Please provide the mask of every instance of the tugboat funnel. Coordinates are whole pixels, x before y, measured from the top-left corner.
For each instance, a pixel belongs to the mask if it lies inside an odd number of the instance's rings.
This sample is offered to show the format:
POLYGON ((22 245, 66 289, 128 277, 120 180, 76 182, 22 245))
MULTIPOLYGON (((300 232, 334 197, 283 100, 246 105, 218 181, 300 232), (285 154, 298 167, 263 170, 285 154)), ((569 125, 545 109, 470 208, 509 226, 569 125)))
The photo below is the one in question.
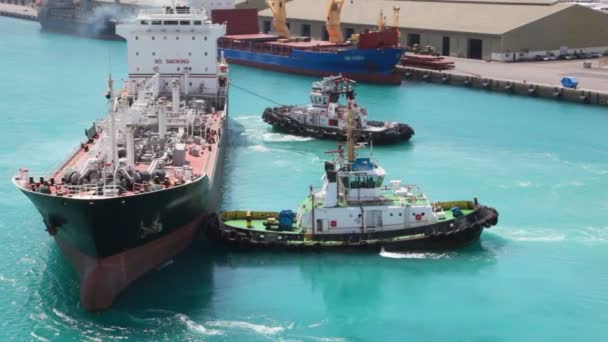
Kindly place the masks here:
POLYGON ((325 167, 326 171, 327 183, 325 191, 325 203, 324 207, 328 208, 337 206, 337 175, 334 164, 327 161, 325 167))

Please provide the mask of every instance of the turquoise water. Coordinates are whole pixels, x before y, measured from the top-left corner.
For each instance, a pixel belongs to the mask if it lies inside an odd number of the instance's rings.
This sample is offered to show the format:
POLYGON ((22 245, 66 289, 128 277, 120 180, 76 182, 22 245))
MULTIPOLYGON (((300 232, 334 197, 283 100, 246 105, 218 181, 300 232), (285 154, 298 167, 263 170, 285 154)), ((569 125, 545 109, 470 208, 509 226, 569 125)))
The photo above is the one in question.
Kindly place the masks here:
MULTIPOLYGON (((405 84, 401 87, 359 86, 359 100, 375 118, 405 121, 416 129, 412 143, 374 149, 391 178, 419 184, 433 200, 478 198, 500 210, 500 225, 484 232, 479 243, 466 249, 444 253, 372 254, 251 254, 191 249, 170 265, 138 282, 107 312, 89 315, 79 306, 77 278, 45 231, 37 211, 8 181, 20 166, 46 171, 77 144, 87 126, 104 112, 104 81, 110 70, 117 79, 126 74, 124 44, 40 33, 36 23, 0 18, 0 180, 0 340, 105 341, 115 340, 208 341, 317 341, 414 340, 525 341, 529 340, 582 341, 606 340, 608 329, 608 169, 608 109, 423 84, 405 84)), ((258 117, 268 103, 233 87, 231 95, 231 140, 226 163, 222 205, 224 209, 294 209, 312 184, 319 185, 325 150, 334 149, 334 143, 274 134, 258 117)), ((305 103, 312 78, 296 77, 231 66, 233 82, 283 103, 305 103)))

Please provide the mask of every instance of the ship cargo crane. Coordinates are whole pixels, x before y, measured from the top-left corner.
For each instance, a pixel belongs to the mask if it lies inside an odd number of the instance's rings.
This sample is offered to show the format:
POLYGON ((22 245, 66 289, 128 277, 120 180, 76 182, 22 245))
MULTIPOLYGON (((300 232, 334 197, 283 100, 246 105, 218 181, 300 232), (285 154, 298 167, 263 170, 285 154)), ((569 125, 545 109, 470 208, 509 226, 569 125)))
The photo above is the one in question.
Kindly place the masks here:
POLYGON ((397 33, 398 37, 399 40, 401 37, 401 33, 399 28, 400 26, 400 6, 393 6, 393 20, 392 24, 393 28, 397 33))
POLYGON ((340 16, 342 8, 344 4, 344 0, 329 0, 328 5, 328 11, 326 25, 327 23, 327 30, 330 42, 335 43, 340 43, 344 42, 344 38, 341 29, 341 21, 340 16))
POLYGON ((378 23, 378 31, 384 31, 384 30, 386 26, 386 18, 383 13, 382 8, 379 15, 377 25, 378 23))
POLYGON ((289 29, 286 24, 286 0, 266 0, 266 3, 273 14, 273 25, 278 36, 282 38, 289 38, 290 34, 289 29))

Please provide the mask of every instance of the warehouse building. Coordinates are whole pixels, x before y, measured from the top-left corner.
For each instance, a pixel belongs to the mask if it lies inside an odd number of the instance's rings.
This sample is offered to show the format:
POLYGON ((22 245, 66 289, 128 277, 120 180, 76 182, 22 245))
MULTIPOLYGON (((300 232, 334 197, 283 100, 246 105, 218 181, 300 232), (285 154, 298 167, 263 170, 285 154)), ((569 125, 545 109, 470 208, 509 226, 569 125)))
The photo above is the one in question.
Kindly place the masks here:
MULTIPOLYGON (((394 6, 401 8, 399 24, 402 44, 409 46, 433 46, 439 54, 457 57, 509 61, 528 58, 549 52, 562 53, 582 50, 603 52, 608 49, 608 14, 571 3, 563 3, 552 0, 461 0, 424 1, 346 0, 342 12, 342 28, 346 37, 353 33, 375 26, 381 10, 390 26, 392 22, 394 6)), ((328 0, 293 0, 287 4, 288 24, 293 35, 317 38, 327 38, 325 23, 328 0)), ((273 17, 269 9, 260 11, 260 26, 265 33, 271 31, 273 17)))

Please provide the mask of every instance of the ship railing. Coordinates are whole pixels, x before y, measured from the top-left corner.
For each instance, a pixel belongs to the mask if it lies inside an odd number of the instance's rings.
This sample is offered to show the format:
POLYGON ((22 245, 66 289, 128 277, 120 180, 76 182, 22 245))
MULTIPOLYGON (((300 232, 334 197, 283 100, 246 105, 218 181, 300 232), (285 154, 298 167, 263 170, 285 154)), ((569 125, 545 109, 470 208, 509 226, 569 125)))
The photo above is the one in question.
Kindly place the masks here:
POLYGON ((139 15, 205 15, 206 11, 203 9, 198 9, 186 7, 182 7, 172 8, 169 7, 165 8, 153 8, 143 9, 139 11, 139 15))
POLYGON ((102 185, 102 186, 95 184, 83 184, 81 185, 63 185, 62 188, 65 192, 64 191, 64 195, 68 195, 74 197, 101 198, 106 197, 115 197, 119 195, 120 191, 120 187, 117 185, 102 185))

